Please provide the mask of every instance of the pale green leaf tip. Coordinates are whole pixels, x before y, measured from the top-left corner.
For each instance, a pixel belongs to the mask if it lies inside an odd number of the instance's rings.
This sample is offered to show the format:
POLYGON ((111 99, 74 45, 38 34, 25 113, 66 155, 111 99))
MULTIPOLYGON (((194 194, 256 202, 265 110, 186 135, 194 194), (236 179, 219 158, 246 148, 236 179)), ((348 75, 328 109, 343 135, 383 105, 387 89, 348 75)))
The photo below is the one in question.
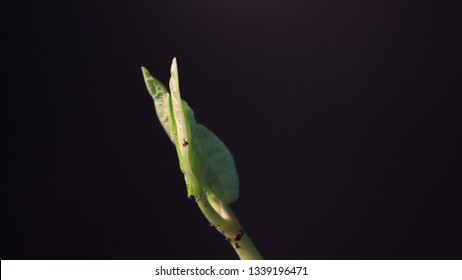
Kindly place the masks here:
POLYGON ((171 68, 171 72, 177 72, 177 61, 175 56, 172 61, 171 68))
POLYGON ((147 69, 143 66, 141 68, 144 78, 146 79, 151 77, 151 75, 147 69))

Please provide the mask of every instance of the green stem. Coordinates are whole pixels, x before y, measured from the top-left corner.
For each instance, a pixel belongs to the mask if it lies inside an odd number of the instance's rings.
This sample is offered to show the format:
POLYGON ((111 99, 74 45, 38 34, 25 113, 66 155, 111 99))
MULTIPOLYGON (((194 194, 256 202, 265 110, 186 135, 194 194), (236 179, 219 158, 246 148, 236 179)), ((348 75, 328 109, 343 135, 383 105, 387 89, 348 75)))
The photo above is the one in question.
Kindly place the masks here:
POLYGON ((224 235, 226 239, 234 249, 238 255, 242 260, 259 260, 263 259, 247 233, 246 231, 239 240, 234 240, 236 233, 243 229, 234 213, 230 207, 230 206, 224 203, 213 195, 212 193, 208 193, 205 191, 200 195, 196 196, 196 201, 199 207, 207 219, 218 231, 224 235))

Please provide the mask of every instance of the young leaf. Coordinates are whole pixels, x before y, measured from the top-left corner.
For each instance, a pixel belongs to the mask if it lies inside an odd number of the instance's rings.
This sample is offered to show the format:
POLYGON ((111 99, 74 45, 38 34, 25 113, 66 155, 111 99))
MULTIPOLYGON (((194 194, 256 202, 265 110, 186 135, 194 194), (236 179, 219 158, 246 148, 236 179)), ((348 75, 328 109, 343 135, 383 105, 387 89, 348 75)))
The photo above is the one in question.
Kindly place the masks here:
POLYGON ((192 131, 192 139, 194 139, 192 147, 196 150, 197 156, 200 159, 203 170, 200 178, 200 183, 208 187, 215 195, 217 197, 227 204, 236 201, 239 196, 239 182, 234 160, 231 153, 221 140, 207 128, 201 124, 197 124, 192 131))
POLYGON ((187 184, 188 196, 195 196, 201 193, 200 185, 192 169, 189 158, 189 151, 190 147, 189 142, 191 142, 190 125, 195 125, 195 122, 192 111, 187 104, 181 98, 179 84, 178 70, 177 67, 176 58, 174 58, 172 62, 171 71, 171 76, 169 84, 171 92, 171 117, 174 121, 174 125, 171 126, 175 128, 174 134, 176 139, 175 143, 179 159, 182 164, 182 170, 185 176, 185 180, 187 184))
POLYGON ((184 168, 188 167, 195 176, 199 184, 208 186, 213 193, 225 203, 230 203, 236 201, 239 195, 238 185, 238 179, 232 155, 220 139, 204 126, 196 124, 192 110, 189 107, 181 98, 180 94, 178 72, 176 59, 173 59, 171 70, 170 88, 172 95, 172 99, 173 111, 178 134, 179 146, 183 158, 184 168), (190 144, 185 146, 181 143, 185 140, 190 144))
POLYGON ((171 141, 175 143, 175 141, 172 130, 170 126, 170 96, 168 92, 162 83, 154 78, 149 72, 146 68, 142 67, 143 76, 148 90, 154 101, 155 107, 156 112, 161 124, 169 137, 171 141))
POLYGON ((175 122, 177 135, 177 141, 175 144, 181 148, 179 150, 183 159, 187 159, 187 152, 189 148, 188 145, 183 145, 184 141, 190 141, 189 122, 185 115, 185 108, 189 108, 188 104, 183 104, 180 94, 179 83, 178 71, 175 57, 172 62, 171 71, 171 76, 169 84, 171 92, 172 106, 173 110, 172 111, 175 122))

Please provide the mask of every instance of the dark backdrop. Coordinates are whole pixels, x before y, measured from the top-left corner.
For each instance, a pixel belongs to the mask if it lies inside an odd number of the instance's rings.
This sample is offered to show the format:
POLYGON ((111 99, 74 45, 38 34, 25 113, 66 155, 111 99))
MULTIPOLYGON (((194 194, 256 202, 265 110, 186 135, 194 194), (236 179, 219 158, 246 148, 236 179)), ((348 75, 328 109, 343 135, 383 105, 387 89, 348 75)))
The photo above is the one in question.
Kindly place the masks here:
POLYGON ((235 157, 241 181, 241 197, 233 206, 245 228, 267 259, 449 259, 461 257, 461 196, 460 139, 455 136, 461 129, 458 117, 461 106, 455 98, 462 93, 460 73, 461 32, 456 23, 457 13, 444 3, 408 5, 398 1, 342 1, 338 0, 288 1, 56 1, 9 1, 1 3, 1 62, 2 132, 1 259, 236 259, 236 255, 220 234, 210 228, 196 205, 186 198, 186 189, 175 151, 156 118, 151 99, 145 88, 140 67, 145 66, 161 81, 168 83, 171 58, 178 57, 182 95, 194 110, 198 121, 209 127, 229 146, 235 157))

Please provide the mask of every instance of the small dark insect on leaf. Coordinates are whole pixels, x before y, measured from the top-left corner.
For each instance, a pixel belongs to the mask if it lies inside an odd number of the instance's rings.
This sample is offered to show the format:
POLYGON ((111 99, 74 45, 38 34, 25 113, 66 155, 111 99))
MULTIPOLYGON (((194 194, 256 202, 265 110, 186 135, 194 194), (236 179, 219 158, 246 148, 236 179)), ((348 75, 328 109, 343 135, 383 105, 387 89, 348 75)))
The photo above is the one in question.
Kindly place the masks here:
POLYGON ((182 146, 185 147, 188 145, 189 145, 189 142, 185 140, 187 139, 183 139, 183 141, 182 146))
POLYGON ((235 241, 239 241, 242 237, 244 235, 244 231, 241 229, 240 229, 234 233, 233 240, 235 241))
POLYGON ((233 245, 234 250, 235 249, 239 248, 239 247, 237 242, 236 241, 233 245))
POLYGON ((225 240, 229 242, 231 241, 231 239, 227 237, 225 237, 225 240))

